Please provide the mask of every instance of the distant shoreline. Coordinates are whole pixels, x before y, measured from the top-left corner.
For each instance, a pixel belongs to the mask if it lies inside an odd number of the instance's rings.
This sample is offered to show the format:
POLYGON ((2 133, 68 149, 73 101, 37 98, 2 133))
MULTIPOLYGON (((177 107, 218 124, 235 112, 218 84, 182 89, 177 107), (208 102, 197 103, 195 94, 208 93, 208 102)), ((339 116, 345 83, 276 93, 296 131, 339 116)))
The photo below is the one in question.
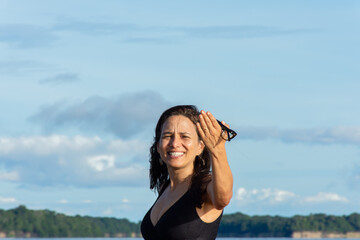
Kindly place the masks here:
MULTIPOLYGON (((291 237, 287 237, 290 239, 360 239, 360 232, 335 233, 329 233, 318 231, 304 231, 300 232, 294 232, 291 237)), ((34 239, 58 239, 60 238, 75 239, 74 237, 39 237, 31 236, 31 233, 24 233, 17 236, 7 236, 7 234, 3 232, 0 232, 0 239, 10 238, 15 239, 21 239, 25 238, 34 239)), ((142 239, 141 235, 134 233, 134 236, 124 236, 120 234, 117 236, 109 237, 111 236, 97 237, 76 237, 76 239, 98 239, 112 238, 135 239, 142 239)), ((260 238, 258 237, 237 237, 218 237, 223 239, 234 238, 244 239, 249 238, 260 238)), ((282 237, 263 237, 269 239, 280 238, 287 239, 282 237)), ((16 233, 11 233, 14 234, 16 233)))
POLYGON ((330 233, 318 231, 317 232, 307 231, 303 231, 301 232, 295 232, 292 234, 292 238, 309 239, 317 239, 332 238, 330 239, 337 238, 345 238, 349 239, 360 238, 360 232, 356 232, 336 233, 330 233))
MULTIPOLYGON (((105 217, 73 216, 67 216, 63 214, 47 210, 29 210, 25 206, 21 205, 15 209, 5 210, 0 210, 0 238, 141 238, 140 227, 141 222, 135 223, 125 219, 121 219, 105 217)), ((346 216, 335 216, 323 214, 311 214, 308 216, 303 216, 297 215, 293 217, 268 216, 250 216, 240 213, 225 214, 221 221, 218 233, 218 238, 297 238, 301 239, 340 238, 360 238, 360 214, 356 213, 346 216)))

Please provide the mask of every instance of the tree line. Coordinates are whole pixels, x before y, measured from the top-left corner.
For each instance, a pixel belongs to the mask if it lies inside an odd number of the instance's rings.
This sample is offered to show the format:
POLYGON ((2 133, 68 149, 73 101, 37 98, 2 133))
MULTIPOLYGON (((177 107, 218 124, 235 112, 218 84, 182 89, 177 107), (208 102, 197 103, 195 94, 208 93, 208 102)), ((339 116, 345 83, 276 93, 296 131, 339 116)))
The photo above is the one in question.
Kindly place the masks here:
POLYGON ((66 215, 47 210, 30 210, 21 204, 19 207, 9 210, 0 210, 0 232, 7 237, 22 237, 26 236, 31 237, 127 237, 139 235, 140 223, 133 223, 125 219, 107 218, 103 217, 75 216, 66 216, 66 215))
POLYGON ((219 230, 219 236, 228 237, 291 237, 294 232, 302 232, 306 231, 313 232, 338 233, 360 232, 360 214, 356 213, 346 216, 337 216, 322 214, 311 214, 308 216, 303 216, 297 215, 292 217, 270 216, 250 216, 240 213, 234 213, 236 214, 224 215, 221 222, 219 230))
MULTIPOLYGON (((7 237, 108 237, 123 237, 140 236, 140 222, 134 223, 126 219, 107 218, 103 217, 75 216, 68 216, 48 210, 29 210, 25 206, 21 205, 15 209, 5 210, 0 210, 0 236, 7 237)), ((311 231, 318 231, 332 233, 360 232, 360 214, 356 213, 346 216, 337 216, 322 214, 312 214, 308 216, 303 216, 297 215, 292 217, 270 216, 251 216, 240 213, 229 214, 224 215, 221 222, 218 236, 223 237, 291 237, 294 232, 311 231)))

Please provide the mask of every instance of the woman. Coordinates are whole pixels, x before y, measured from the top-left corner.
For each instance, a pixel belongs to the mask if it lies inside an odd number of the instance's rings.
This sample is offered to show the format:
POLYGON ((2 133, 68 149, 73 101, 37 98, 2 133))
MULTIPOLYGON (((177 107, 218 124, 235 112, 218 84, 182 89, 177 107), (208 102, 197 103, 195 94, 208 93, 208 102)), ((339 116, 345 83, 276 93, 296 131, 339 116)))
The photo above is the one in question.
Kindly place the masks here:
POLYGON ((224 207, 228 205, 232 196, 233 178, 227 159, 225 147, 225 141, 230 139, 229 131, 235 134, 224 122, 218 122, 211 113, 203 111, 199 112, 195 106, 187 105, 171 107, 162 114, 156 126, 154 142, 150 150, 150 188, 158 191, 159 197, 144 217, 141 226, 141 231, 144 239, 164 239, 168 240, 179 239, 215 239, 224 207))

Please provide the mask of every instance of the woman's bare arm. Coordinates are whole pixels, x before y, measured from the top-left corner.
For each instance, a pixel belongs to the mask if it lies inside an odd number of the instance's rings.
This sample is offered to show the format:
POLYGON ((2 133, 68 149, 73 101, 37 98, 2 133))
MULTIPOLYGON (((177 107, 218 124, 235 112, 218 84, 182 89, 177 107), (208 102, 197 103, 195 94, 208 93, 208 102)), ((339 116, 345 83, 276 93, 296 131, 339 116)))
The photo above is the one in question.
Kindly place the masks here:
MULTIPOLYGON (((201 111, 200 118, 200 123, 197 124, 197 127, 203 142, 209 151, 211 159, 212 167, 212 179, 207 188, 207 192, 212 204, 216 209, 220 210, 227 206, 232 198, 233 188, 233 178, 231 170, 227 160, 227 156, 225 146, 225 140, 221 137, 222 131, 221 127, 214 116, 209 112, 201 111)), ((227 124, 223 123, 224 124, 228 126, 227 124)))

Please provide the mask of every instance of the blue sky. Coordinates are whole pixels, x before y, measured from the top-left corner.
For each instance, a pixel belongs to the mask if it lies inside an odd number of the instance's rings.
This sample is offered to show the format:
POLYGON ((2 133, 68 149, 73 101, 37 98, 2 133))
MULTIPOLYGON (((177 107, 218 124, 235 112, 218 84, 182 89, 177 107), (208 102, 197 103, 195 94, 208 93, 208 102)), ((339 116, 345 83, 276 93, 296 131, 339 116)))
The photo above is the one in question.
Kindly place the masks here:
POLYGON ((248 214, 289 216, 308 213, 348 214, 360 210, 360 113, 358 109, 360 82, 360 46, 360 3, 356 1, 154 1, 0 1, 0 208, 7 209, 23 204, 32 209, 49 209, 68 214, 99 216, 125 217, 133 221, 140 221, 157 196, 148 187, 148 153, 157 119, 163 110, 176 104, 195 104, 201 109, 212 111, 216 117, 229 123, 238 133, 238 137, 227 145, 229 161, 234 174, 234 197, 224 213, 242 212, 248 214))

